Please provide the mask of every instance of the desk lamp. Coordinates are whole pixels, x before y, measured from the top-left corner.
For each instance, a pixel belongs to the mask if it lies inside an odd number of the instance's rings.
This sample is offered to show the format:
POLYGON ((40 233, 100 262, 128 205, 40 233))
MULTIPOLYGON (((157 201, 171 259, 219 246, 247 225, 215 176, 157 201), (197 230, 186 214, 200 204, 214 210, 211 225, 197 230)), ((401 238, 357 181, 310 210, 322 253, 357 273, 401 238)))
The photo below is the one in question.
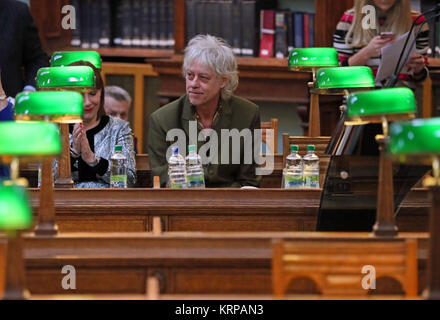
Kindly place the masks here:
POLYGON ((373 228, 373 233, 378 236, 395 236, 398 231, 394 221, 394 201, 392 161, 385 153, 386 149, 386 144, 389 138, 388 133, 388 121, 392 121, 404 119, 413 118, 417 110, 414 94, 409 88, 391 88, 353 93, 348 97, 347 106, 347 117, 349 125, 364 124, 367 122, 382 123, 383 135, 377 135, 375 138, 379 146, 380 155, 379 162, 379 173, 377 203, 376 222, 373 228))
MULTIPOLYGON (((81 94, 71 91, 41 91, 35 92, 20 93, 16 96, 15 117, 17 121, 36 120, 42 120, 66 124, 81 121, 81 117, 83 112, 83 98, 81 94)), ((55 224, 53 198, 53 181, 52 168, 53 158, 44 160, 41 172, 42 180, 40 191, 40 203, 39 222, 35 229, 35 234, 40 235, 53 235, 57 233, 57 228, 55 224)), ((70 159, 65 159, 66 155, 64 152, 61 157, 64 161, 68 161, 70 171, 70 159)), ((70 155, 69 147, 66 153, 70 155)), ((63 152, 66 144, 64 140, 63 152)))
POLYGON ((315 86, 310 90, 312 94, 323 95, 340 95, 344 97, 342 106, 340 106, 341 115, 340 116, 340 120, 328 145, 327 152, 332 155, 341 154, 340 149, 344 147, 345 139, 343 133, 345 132, 344 123, 346 107, 346 101, 350 93, 355 92, 369 90, 374 88, 374 77, 371 68, 363 66, 355 66, 351 67, 322 68, 317 71, 316 77, 315 86))
POLYGON ((95 51, 57 51, 52 54, 50 61, 50 67, 64 67, 68 66, 73 63, 79 61, 87 61, 91 63, 94 67, 100 70, 101 68, 101 57, 99 53, 95 51))
MULTIPOLYGON (((337 67, 339 64, 337 51, 333 48, 297 48, 292 50, 289 55, 288 65, 290 70, 297 72, 311 72, 313 81, 308 83, 309 90, 315 86, 316 76, 317 69, 328 67, 337 67)), ((311 92, 309 115, 309 130, 308 137, 317 137, 321 135, 320 128, 319 96, 319 95, 311 92)))
MULTIPOLYGON (((60 91, 75 91, 81 93, 94 89, 95 83, 94 73, 92 68, 87 66, 72 66, 68 67, 51 67, 38 69, 37 78, 37 89, 40 91, 51 91, 55 90, 60 91)), ((59 162, 57 179, 55 182, 55 187, 64 188, 73 188, 73 182, 71 177, 70 158, 69 129, 68 124, 73 123, 81 122, 82 110, 80 115, 72 116, 68 119, 64 119, 60 124, 61 133, 63 145, 63 152, 59 162)))
POLYGON ((428 119, 416 119, 409 121, 394 122, 390 127, 390 135, 388 151, 390 156, 404 163, 413 163, 425 165, 432 165, 433 171, 433 176, 425 178, 423 182, 424 186, 429 188, 432 205, 430 211, 430 237, 427 287, 423 294, 424 297, 428 299, 440 300, 440 228, 440 118, 432 118, 428 119))
POLYGON ((29 294, 25 288, 25 270, 23 261, 21 231, 27 229, 32 226, 32 215, 28 200, 26 188, 28 182, 23 178, 18 178, 18 158, 21 161, 34 161, 38 159, 52 158, 61 153, 61 142, 58 133, 58 129, 55 124, 40 122, 29 122, 25 123, 13 122, 4 122, 0 124, 0 155, 3 162, 11 163, 11 179, 0 184, 0 230, 5 231, 8 237, 6 265, 6 271, 4 299, 26 299, 29 294))

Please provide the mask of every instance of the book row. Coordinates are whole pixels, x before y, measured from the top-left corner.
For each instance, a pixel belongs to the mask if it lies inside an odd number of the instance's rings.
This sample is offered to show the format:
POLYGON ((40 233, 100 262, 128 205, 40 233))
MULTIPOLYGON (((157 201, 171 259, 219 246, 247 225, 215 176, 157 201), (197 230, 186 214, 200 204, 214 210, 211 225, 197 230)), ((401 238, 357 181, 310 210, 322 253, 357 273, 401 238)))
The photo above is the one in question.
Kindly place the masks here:
POLYGON ((96 49, 102 47, 137 47, 166 49, 174 47, 174 0, 71 0, 72 4, 75 8, 76 20, 76 27, 73 31, 71 45, 75 47, 89 48, 96 49))

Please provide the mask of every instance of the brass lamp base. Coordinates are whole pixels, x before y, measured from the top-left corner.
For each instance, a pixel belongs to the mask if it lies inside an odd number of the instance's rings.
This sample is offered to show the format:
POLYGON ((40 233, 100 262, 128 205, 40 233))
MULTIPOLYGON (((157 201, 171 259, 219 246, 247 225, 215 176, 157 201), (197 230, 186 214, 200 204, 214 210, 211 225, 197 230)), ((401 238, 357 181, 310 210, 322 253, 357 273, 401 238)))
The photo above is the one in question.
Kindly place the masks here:
POLYGON ((376 222, 373 228, 373 234, 382 237, 392 237, 398 235, 398 230, 394 220, 394 201, 392 161, 385 155, 385 149, 389 137, 385 135, 377 135, 376 140, 379 146, 380 155, 379 164, 379 179, 378 183, 377 206, 376 222))

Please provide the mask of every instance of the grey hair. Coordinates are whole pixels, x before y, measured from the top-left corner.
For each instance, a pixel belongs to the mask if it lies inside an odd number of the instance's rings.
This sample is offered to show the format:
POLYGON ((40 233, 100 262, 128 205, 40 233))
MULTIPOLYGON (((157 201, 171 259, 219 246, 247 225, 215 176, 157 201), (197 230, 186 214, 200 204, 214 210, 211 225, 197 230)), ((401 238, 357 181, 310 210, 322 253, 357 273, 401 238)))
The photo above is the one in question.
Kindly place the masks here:
POLYGON ((108 96, 113 98, 118 101, 127 101, 131 107, 131 105, 132 99, 130 95, 127 91, 122 88, 118 86, 107 86, 104 88, 104 92, 105 96, 108 96))
POLYGON ((188 69, 192 63, 196 61, 201 64, 213 70, 217 76, 224 77, 229 80, 225 87, 221 91, 221 98, 225 100, 229 99, 238 85, 238 80, 237 61, 230 46, 223 39, 209 35, 198 35, 190 40, 184 51, 184 58, 182 70, 184 78, 185 77, 188 69))

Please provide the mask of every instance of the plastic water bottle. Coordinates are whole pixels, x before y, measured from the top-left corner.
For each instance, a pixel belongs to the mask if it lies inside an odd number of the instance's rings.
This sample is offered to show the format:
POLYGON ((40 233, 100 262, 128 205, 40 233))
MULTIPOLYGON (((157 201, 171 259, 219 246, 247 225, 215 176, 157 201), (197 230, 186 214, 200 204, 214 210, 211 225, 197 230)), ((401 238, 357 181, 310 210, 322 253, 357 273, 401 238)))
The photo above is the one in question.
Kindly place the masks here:
POLYGON ((179 148, 176 146, 172 146, 172 154, 168 161, 168 169, 169 183, 169 187, 175 189, 179 189, 186 188, 186 171, 185 160, 183 156, 179 154, 179 148))
POLYGON ((205 188, 204 173, 201 157, 196 153, 196 145, 188 145, 188 155, 186 158, 186 180, 188 188, 205 188))
POLYGON ((307 154, 303 158, 303 165, 304 187, 306 188, 319 188, 319 159, 315 152, 315 145, 307 145, 307 154))
POLYGON ((122 146, 118 145, 114 145, 114 153, 110 159, 110 188, 127 188, 127 160, 125 156, 122 152, 122 146))
POLYGON ((303 187, 303 159, 298 153, 299 148, 298 145, 290 145, 290 154, 286 158, 286 166, 283 173, 284 188, 289 189, 293 188, 294 189, 298 189, 303 187))

